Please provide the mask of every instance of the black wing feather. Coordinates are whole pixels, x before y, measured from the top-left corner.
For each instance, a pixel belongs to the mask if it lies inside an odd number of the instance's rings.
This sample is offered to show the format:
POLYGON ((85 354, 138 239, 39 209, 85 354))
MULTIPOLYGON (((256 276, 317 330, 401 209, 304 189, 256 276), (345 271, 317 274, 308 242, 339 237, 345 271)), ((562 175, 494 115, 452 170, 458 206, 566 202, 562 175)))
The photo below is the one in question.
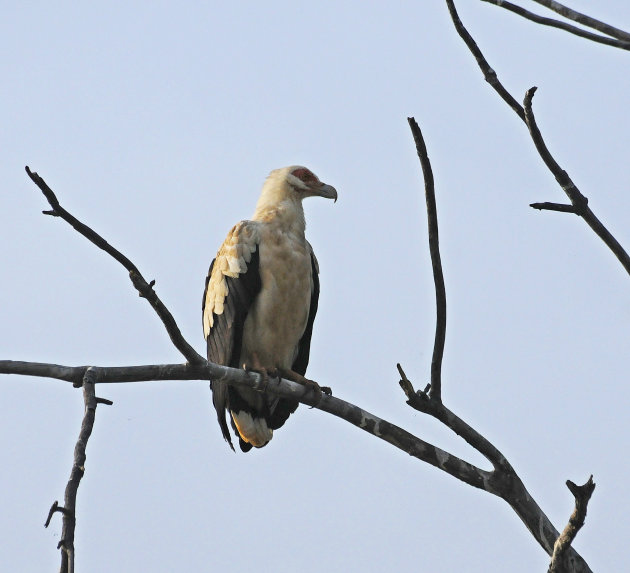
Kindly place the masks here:
MULTIPOLYGON (((237 368, 243 365, 238 364, 242 346, 243 326, 251 305, 261 289, 261 281, 259 271, 259 253, 257 248, 252 254, 245 273, 241 274, 236 278, 225 277, 228 293, 224 301, 224 309, 222 314, 213 313, 213 325, 207 337, 207 356, 209 361, 219 364, 237 368)), ((226 383, 214 380, 211 383, 214 405, 223 436, 233 450, 233 447, 226 419, 226 409, 230 407, 230 390, 226 383)), ((204 308, 210 275, 215 261, 210 265, 203 301, 204 308)))
POLYGON ((312 333, 315 316, 317 312, 320 287, 318 275, 318 266, 314 255, 311 251, 311 257, 313 284, 313 292, 312 292, 308 319, 305 331, 299 343, 298 352, 297 356, 292 366, 292 370, 304 376, 309 362, 310 352, 310 348, 312 333))

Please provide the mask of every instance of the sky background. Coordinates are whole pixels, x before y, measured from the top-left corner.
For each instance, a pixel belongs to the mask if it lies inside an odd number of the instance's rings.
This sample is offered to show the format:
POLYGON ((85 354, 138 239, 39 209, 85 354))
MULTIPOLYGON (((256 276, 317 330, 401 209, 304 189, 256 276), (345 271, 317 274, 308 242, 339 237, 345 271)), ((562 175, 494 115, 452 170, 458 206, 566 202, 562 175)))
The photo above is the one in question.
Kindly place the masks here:
MULTIPOLYGON (((182 362, 151 307, 136 294, 123 268, 60 220, 40 215, 49 205, 24 172, 25 164, 45 178, 66 208, 131 258, 174 314, 185 337, 202 354, 201 299, 207 267, 232 224, 252 215, 261 185, 270 169, 302 163, 339 190, 338 203, 312 199, 305 203, 309 237, 320 262, 321 295, 308 375, 346 399, 485 469, 489 464, 436 421, 409 408, 397 383, 397 361, 419 388, 428 381, 435 317, 421 173, 406 118, 414 115, 423 130, 434 170, 448 304, 448 325, 443 377, 445 404, 493 442, 510 460, 534 498, 560 530, 574 507, 565 480, 584 483, 592 472, 597 486, 575 546, 595 571, 617 571, 627 562, 629 446, 630 277, 598 238, 574 215, 532 211, 529 202, 566 200, 536 152, 524 125, 489 87, 453 27, 444 2, 186 3, 112 1, 105 3, 2 2, 0 22, 1 69, 0 358, 67 364, 123 365, 182 362)), ((330 415, 301 406, 267 448, 245 455, 229 451, 216 422, 207 381, 99 385, 97 395, 114 400, 114 407, 99 406, 78 497, 76 553, 77 571, 276 571, 546 572, 548 557, 504 501, 468 486, 330 415)), ((549 147, 617 239, 630 248, 629 53, 535 25, 485 2, 459 1, 460 15, 506 86, 519 101, 530 86, 540 86, 533 107, 549 147)), ((61 517, 42 527, 51 503, 62 499, 83 412, 82 394, 61 380, 0 376, 0 530, 4 568, 26 573, 57 570, 61 517)), ((630 10, 623 0, 571 1, 572 6, 628 31, 630 10)))

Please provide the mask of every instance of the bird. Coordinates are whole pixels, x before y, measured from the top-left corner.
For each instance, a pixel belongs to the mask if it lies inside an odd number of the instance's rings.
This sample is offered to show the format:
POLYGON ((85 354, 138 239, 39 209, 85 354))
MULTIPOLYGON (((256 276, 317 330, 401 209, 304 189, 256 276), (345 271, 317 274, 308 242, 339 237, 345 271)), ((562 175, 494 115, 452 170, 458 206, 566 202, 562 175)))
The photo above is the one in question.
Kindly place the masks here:
MULTIPOLYGON (((208 360, 217 364, 260 372, 266 380, 267 375, 280 376, 315 388, 321 398, 321 390, 316 383, 304 377, 309 361, 311 338, 319 297, 319 266, 311 246, 305 236, 306 222, 302 203, 303 199, 314 196, 337 200, 337 191, 333 186, 323 183, 309 168, 295 165, 271 171, 264 183, 252 219, 239 222, 231 229, 210 266, 205 285, 202 306, 202 320, 208 360)), ((220 380, 212 380, 210 384, 213 403, 224 439, 234 451, 226 417, 227 411, 242 452, 266 446, 272 438, 273 432, 282 426, 298 406, 298 401, 248 388, 231 386, 220 380)))

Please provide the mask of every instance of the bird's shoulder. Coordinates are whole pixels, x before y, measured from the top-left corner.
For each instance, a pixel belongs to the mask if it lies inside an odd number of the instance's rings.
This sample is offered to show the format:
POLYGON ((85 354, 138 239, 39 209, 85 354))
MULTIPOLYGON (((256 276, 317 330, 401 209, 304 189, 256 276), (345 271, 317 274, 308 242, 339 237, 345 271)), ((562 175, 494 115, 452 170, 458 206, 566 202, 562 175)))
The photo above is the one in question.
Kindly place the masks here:
POLYGON ((226 238, 217 253, 213 267, 213 273, 227 276, 236 277, 240 274, 247 271, 247 264, 251 259, 251 255, 257 248, 260 241, 261 231, 261 224, 256 221, 245 220, 236 224, 228 233, 226 238))

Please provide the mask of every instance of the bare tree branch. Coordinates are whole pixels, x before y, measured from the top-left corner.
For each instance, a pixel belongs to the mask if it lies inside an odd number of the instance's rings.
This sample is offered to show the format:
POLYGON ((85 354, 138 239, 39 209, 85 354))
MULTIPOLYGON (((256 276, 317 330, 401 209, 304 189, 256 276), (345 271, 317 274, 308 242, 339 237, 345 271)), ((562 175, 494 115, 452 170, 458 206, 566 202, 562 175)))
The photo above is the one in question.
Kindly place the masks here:
MULTIPOLYGON (((89 367, 96 378, 96 383, 135 382, 154 380, 205 380, 210 377, 233 384, 270 392, 286 398, 294 399, 340 418, 418 459, 435 467, 465 483, 504 499, 514 510, 540 545, 551 555, 553 551, 553 545, 559 533, 533 498, 504 456, 487 440, 466 423, 437 401, 429 401, 427 397, 413 398, 416 394, 411 383, 407 380, 410 390, 409 402, 411 406, 436 417, 490 460, 494 467, 493 471, 484 470, 425 441, 397 426, 353 404, 332 396, 323 394, 319 403, 313 404, 312 390, 300 384, 284 379, 269 379, 265 381, 260 374, 213 364, 208 361, 207 366, 193 366, 189 364, 177 364, 119 367, 89 367), (122 374, 124 379, 115 379, 122 374)), ((0 373, 49 377, 72 382, 80 372, 86 372, 85 366, 73 367, 50 364, 10 361, 0 361, 0 373)), ((591 571, 583 560, 573 549, 568 549, 576 564, 575 573, 587 573, 591 571)))
POLYGON ((55 378, 66 381, 74 381, 79 372, 92 372, 98 383, 134 382, 154 380, 206 380, 210 378, 234 385, 268 392, 303 403, 338 417, 389 443, 424 462, 428 463, 477 488, 485 489, 490 476, 488 472, 426 442, 395 425, 355 405, 335 397, 322 394, 320 402, 314 403, 314 392, 311 388, 286 379, 270 378, 266 379, 258 373, 214 364, 209 362, 202 366, 182 364, 118 367, 71 367, 58 365, 0 360, 0 374, 17 374, 55 378), (122 374, 121 380, 115 378, 122 374))
POLYGON ((550 153, 544 141, 536 122, 532 107, 532 100, 537 88, 534 87, 527 91, 524 101, 525 120, 536 148, 546 165, 570 200, 575 214, 579 215, 604 242, 615 255, 626 270, 630 275, 630 257, 621 245, 596 216, 588 206, 588 200, 579 190, 566 171, 563 170, 550 153))
POLYGON ((32 172, 27 165, 26 171, 30 178, 40 189, 52 207, 52 211, 43 211, 46 214, 62 218, 81 234, 98 247, 110 255, 128 270, 131 281, 141 297, 146 299, 151 305, 163 323, 171 340, 175 346, 191 364, 200 364, 204 363, 204 358, 196 352, 192 346, 188 344, 182 335, 172 315, 156 294, 153 288, 155 281, 147 282, 138 269, 128 258, 113 247, 101 236, 77 219, 61 206, 55 194, 42 178, 36 172, 32 172))
POLYGON ((524 100, 525 120, 536 148, 548 169, 554 176, 561 187, 565 192, 570 200, 576 214, 584 216, 585 211, 588 207, 588 200, 579 190, 575 185, 566 171, 561 168, 549 151, 546 145, 536 122, 532 107, 532 100, 537 89, 536 87, 532 87, 527 92, 524 100))
MULTIPOLYGON (((630 36, 625 40, 614 37, 604 36, 585 30, 562 21, 538 15, 510 2, 506 0, 481 0, 484 2, 501 7, 535 23, 563 30, 575 35, 589 40, 595 42, 625 50, 630 50, 630 36)), ((625 32, 619 31, 625 34, 625 32)))
POLYGON ((588 480, 583 486, 578 486, 569 480, 565 483, 575 498, 575 508, 566 527, 554 544, 554 549, 550 565, 548 569, 548 573, 568 573, 573 570, 573 564, 571 560, 571 555, 568 554, 568 549, 575 538, 579 530, 583 527, 586 516, 588 503, 595 488, 592 474, 588 480))
MULTIPOLYGON (((61 562, 60 573, 74 573, 74 544, 76 521, 76 502, 79 485, 85 471, 86 447, 93 428, 97 403, 94 386, 98 375, 97 370, 93 368, 87 368, 82 380, 85 411, 78 439, 75 446, 73 463, 70 476, 64 493, 64 506, 60 507, 56 500, 50 510, 45 525, 48 526, 54 513, 59 512, 63 514, 63 522, 61 538, 57 546, 61 551, 61 562)), ((101 399, 101 403, 112 403, 101 399)))
POLYGON ((566 212, 576 214, 576 210, 574 206, 569 204, 561 204, 549 202, 539 202, 535 203, 531 203, 530 206, 531 207, 538 210, 545 210, 561 212, 566 212))
POLYGON ((621 40, 630 41, 630 33, 617 28, 569 8, 554 0, 532 0, 544 6, 569 19, 613 37, 621 40))
POLYGON ((442 404, 429 398, 426 391, 415 391, 412 383, 407 377, 399 363, 398 369, 402 377, 400 384, 408 399, 407 403, 413 408, 434 417, 462 438, 470 445, 490 461, 495 470, 505 469, 506 471, 514 473, 513 469, 503 454, 481 435, 442 404))
MULTIPOLYGON (((146 365, 139 366, 103 367, 91 366, 99 371, 99 382, 117 383, 159 380, 203 380, 210 376, 224 376, 223 367, 209 363, 201 365, 185 364, 146 365)), ((80 385, 88 366, 80 366, 72 367, 46 363, 4 360, 0 360, 0 373, 52 378, 69 382, 80 385)))
POLYGON ((523 121, 525 120, 523 108, 518 102, 506 89, 499 80, 495 71, 489 64, 473 38, 464 26, 458 14, 453 0, 446 0, 448 9, 457 32, 464 41, 475 58, 486 80, 500 96, 514 111, 523 121))
MULTIPOLYGON (((409 381, 401 367, 398 365, 402 378, 400 384, 407 396, 409 405, 415 409, 433 416, 463 439, 492 463, 494 470, 490 472, 483 489, 505 500, 513 509, 542 548, 551 556, 559 533, 528 491, 514 469, 503 454, 483 436, 442 404, 429 398, 425 391, 414 391, 413 384, 409 381)), ((570 546, 567 554, 573 565, 572 573, 590 573, 591 569, 581 556, 570 546)))
POLYGON ((434 180, 425 142, 420 129, 414 118, 407 118, 412 132, 418 156, 420 160, 424 178, 427 213, 429 245, 435 287, 436 301, 436 327, 431 367, 431 383, 429 393, 431 399, 441 403, 441 372, 445 343, 447 310, 445 286, 440 253, 437 211, 434 187, 434 180))
POLYGON ((569 210, 565 207, 557 208, 557 204, 550 208, 548 203, 534 203, 533 208, 569 212, 573 212, 581 216, 617 257, 626 270, 630 275, 630 258, 620 244, 599 220, 587 205, 588 199, 582 195, 573 183, 567 173, 560 168, 547 149, 540 133, 535 123, 535 119, 531 110, 531 100, 536 89, 528 91, 524 103, 529 106, 529 118, 526 117, 526 110, 518 104, 501 83, 483 55, 472 37, 463 25, 459 17, 453 0, 446 0, 450 15, 457 31, 464 41, 475 58, 486 79, 502 98, 526 124, 539 153, 552 173, 572 202, 573 210, 569 210))

